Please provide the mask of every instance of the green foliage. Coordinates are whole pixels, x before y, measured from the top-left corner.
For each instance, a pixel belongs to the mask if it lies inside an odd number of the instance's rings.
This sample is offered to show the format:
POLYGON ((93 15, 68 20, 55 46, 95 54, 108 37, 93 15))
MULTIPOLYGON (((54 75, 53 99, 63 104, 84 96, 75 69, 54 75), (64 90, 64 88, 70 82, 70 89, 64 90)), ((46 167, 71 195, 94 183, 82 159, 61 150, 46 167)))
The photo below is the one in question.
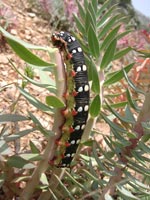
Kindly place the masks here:
POLYGON ((53 149, 55 129, 58 125, 57 110, 65 106, 62 97, 62 83, 59 79, 59 70, 55 67, 56 60, 53 60, 54 54, 54 50, 50 48, 35 46, 24 42, 12 36, 0 27, 0 30, 7 40, 12 49, 20 58, 26 62, 29 67, 25 69, 25 74, 21 73, 15 64, 10 60, 12 67, 22 78, 27 83, 18 87, 19 92, 30 104, 50 117, 54 116, 54 127, 50 130, 45 128, 40 121, 32 112, 28 111, 28 116, 24 116, 16 114, 1 114, 0 119, 1 124, 5 124, 9 122, 21 123, 27 120, 34 124, 34 129, 27 129, 16 132, 11 135, 7 133, 7 128, 5 127, 1 130, 0 143, 0 154, 2 158, 0 162, 0 169, 2 173, 0 176, 0 185, 3 186, 8 180, 7 171, 17 168, 20 169, 20 177, 15 179, 10 180, 16 183, 22 181, 26 181, 30 178, 23 174, 28 172, 31 179, 22 190, 20 196, 26 197, 26 199, 31 199, 32 195, 36 193, 35 188, 39 188, 40 199, 90 199, 111 200, 116 199, 120 200, 129 199, 148 199, 150 195, 149 182, 150 178, 149 135, 149 121, 150 113, 148 104, 150 95, 146 96, 143 107, 140 109, 138 105, 139 97, 138 95, 145 94, 142 90, 138 89, 130 79, 128 74, 133 67, 135 63, 124 63, 123 58, 132 50, 131 46, 120 50, 117 45, 118 40, 128 33, 128 30, 120 34, 119 30, 125 19, 118 12, 117 5, 109 7, 111 1, 107 0, 103 5, 99 4, 96 0, 84 0, 84 5, 77 1, 80 17, 75 16, 75 20, 77 28, 80 33, 75 34, 84 50, 89 73, 89 79, 91 86, 91 93, 89 119, 84 134, 84 141, 81 146, 80 154, 76 155, 74 162, 74 166, 71 172, 67 170, 56 169, 52 167, 48 168, 48 158, 53 155, 53 149), (9 142, 16 141, 36 130, 40 131, 48 142, 42 155, 36 145, 31 141, 29 145, 30 153, 25 153, 13 154, 9 146, 9 142), (46 95, 45 103, 34 97, 26 88, 29 83, 42 88, 52 94, 46 95), (54 63, 50 63, 41 59, 32 52, 33 49, 47 51, 54 63), (107 134, 99 130, 100 122, 106 123, 109 127, 107 134), (34 80, 34 69, 38 69, 41 82, 34 80), (121 67, 114 68, 114 63, 116 59, 121 61, 121 67), (46 74, 50 72, 55 76, 55 82, 46 74), (89 135, 93 139, 88 139, 89 135), (100 142, 97 141, 100 136, 100 142), (147 133, 145 137, 144 132, 147 133))

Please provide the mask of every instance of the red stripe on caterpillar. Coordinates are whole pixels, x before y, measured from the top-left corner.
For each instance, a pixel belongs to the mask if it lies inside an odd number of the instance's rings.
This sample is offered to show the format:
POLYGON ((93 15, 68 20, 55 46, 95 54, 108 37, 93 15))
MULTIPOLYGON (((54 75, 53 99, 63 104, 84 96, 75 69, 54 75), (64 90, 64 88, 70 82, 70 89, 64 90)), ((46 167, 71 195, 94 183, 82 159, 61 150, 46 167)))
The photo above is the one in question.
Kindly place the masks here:
POLYGON ((66 32, 61 31, 60 33, 54 33, 51 39, 54 46, 58 48, 62 54, 63 60, 65 64, 66 75, 67 79, 67 90, 64 96, 66 100, 66 108, 62 112, 63 117, 64 115, 65 121, 62 125, 61 130, 61 136, 56 142, 57 147, 56 148, 56 152, 54 158, 49 162, 58 167, 70 167, 70 164, 75 154, 81 139, 86 123, 88 117, 89 101, 89 87, 87 69, 85 62, 84 55, 80 46, 79 42, 70 34, 66 32))

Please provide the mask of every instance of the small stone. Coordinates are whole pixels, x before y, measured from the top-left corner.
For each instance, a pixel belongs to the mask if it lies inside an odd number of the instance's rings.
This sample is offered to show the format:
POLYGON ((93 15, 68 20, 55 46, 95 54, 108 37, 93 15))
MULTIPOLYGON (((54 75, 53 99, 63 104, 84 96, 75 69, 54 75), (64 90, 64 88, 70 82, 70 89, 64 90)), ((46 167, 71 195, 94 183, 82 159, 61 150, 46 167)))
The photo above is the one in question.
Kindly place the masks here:
POLYGON ((34 18, 36 16, 35 13, 28 13, 28 16, 32 18, 34 18))
POLYGON ((12 35, 17 35, 18 34, 16 30, 17 29, 11 29, 10 32, 12 35))

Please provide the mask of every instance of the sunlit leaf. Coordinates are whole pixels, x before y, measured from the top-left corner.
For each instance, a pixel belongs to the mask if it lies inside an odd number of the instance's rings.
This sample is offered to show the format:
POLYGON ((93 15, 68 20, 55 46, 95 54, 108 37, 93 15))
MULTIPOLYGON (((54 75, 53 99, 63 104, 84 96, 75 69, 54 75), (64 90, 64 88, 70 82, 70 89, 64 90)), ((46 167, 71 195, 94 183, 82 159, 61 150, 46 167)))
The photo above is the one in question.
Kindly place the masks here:
POLYGON ((56 96, 46 96, 46 101, 47 105, 57 108, 63 108, 65 105, 63 101, 61 100, 56 96))
POLYGON ((102 69, 106 68, 110 63, 113 59, 115 53, 116 47, 116 41, 117 43, 116 39, 114 39, 107 48, 102 59, 100 67, 102 69))
POLYGON ((90 115, 93 117, 95 117, 99 115, 101 106, 100 97, 98 94, 97 97, 96 95, 92 102, 90 108, 90 115))
POLYGON ((39 149, 38 148, 34 143, 34 141, 33 143, 30 139, 30 146, 32 153, 36 154, 40 153, 39 149))
POLYGON ((116 38, 117 33, 120 27, 120 25, 116 27, 112 30, 110 32, 105 38, 101 45, 100 50, 103 50, 108 47, 108 46, 113 39, 114 41, 114 38, 116 38))
POLYGON ((21 44, 14 40, 10 39, 7 38, 7 40, 9 44, 18 56, 26 62, 30 64, 42 67, 43 66, 47 66, 51 67, 51 64, 46 62, 42 60, 38 57, 35 55, 21 44))
POLYGON ((88 42, 90 50, 92 55, 97 58, 97 56, 98 58, 100 54, 99 47, 99 42, 97 38, 96 34, 92 26, 90 26, 88 30, 88 42))

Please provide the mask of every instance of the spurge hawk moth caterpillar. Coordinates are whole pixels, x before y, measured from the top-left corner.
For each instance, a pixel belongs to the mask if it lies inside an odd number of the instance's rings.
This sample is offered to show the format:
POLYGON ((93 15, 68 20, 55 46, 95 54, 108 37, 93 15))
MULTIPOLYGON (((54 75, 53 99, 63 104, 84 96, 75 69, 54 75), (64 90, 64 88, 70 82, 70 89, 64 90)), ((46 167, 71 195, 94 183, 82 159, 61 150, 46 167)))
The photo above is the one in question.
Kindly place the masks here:
POLYGON ((60 138, 56 142, 57 147, 56 150, 56 156, 49 162, 58 167, 70 167, 70 164, 75 154, 81 139, 86 123, 88 117, 89 103, 89 87, 87 69, 83 52, 78 41, 70 34, 66 32, 61 31, 60 33, 54 33, 51 38, 53 45, 59 49, 62 56, 66 73, 66 77, 67 89, 65 96, 66 102, 66 108, 62 112, 62 116, 63 114, 65 120, 61 127, 61 134, 60 138))

